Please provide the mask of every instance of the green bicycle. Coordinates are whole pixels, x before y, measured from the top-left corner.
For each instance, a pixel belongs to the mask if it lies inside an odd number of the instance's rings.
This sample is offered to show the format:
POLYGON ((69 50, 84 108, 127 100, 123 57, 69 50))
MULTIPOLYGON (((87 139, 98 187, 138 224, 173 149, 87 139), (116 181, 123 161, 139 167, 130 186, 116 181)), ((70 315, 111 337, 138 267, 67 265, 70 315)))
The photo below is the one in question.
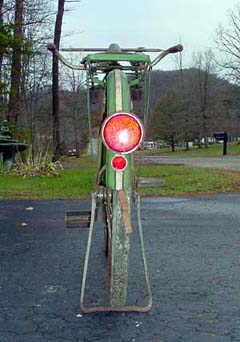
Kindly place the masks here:
MULTIPOLYGON (((90 227, 83 276, 81 294, 81 307, 84 312, 109 311, 134 311, 145 312, 151 309, 152 303, 152 297, 143 241, 140 211, 140 200, 138 195, 133 163, 133 152, 141 146, 144 138, 144 125, 137 115, 132 112, 132 97, 140 97, 144 84, 150 84, 150 72, 155 65, 168 54, 182 51, 182 45, 174 46, 166 50, 138 48, 121 49, 117 44, 112 44, 107 48, 66 48, 61 51, 74 52, 88 52, 87 56, 83 58, 80 65, 72 65, 59 52, 53 44, 49 44, 48 49, 57 55, 60 61, 67 66, 74 69, 85 70, 87 74, 88 102, 95 89, 102 88, 104 95, 99 141, 97 177, 97 186, 92 198, 92 206, 89 219, 86 212, 82 213, 82 224, 90 223, 90 227), (109 290, 109 305, 86 307, 84 303, 85 288, 94 223, 100 206, 102 207, 102 216, 106 233, 106 254, 108 258, 109 290), (144 269, 149 298, 148 304, 144 307, 135 305, 126 305, 128 285, 128 274, 129 254, 131 242, 132 226, 132 210, 134 203, 138 210, 138 222, 143 258, 144 269), (153 61, 144 52, 159 53, 153 61), (100 73, 105 77, 99 77, 100 73)), ((145 93, 145 112, 148 111, 149 101, 149 85, 145 93)), ((73 212, 66 218, 70 221, 76 219, 73 212)))

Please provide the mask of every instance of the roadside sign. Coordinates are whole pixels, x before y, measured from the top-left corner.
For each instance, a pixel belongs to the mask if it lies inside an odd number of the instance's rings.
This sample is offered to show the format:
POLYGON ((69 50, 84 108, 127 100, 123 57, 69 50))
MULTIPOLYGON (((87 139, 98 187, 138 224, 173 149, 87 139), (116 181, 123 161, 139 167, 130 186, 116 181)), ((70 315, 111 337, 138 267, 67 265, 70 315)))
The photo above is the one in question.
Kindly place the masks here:
POLYGON ((223 141, 223 155, 227 155, 227 146, 228 136, 226 131, 222 131, 218 132, 214 132, 214 138, 218 141, 223 141))
POLYGON ((223 141, 228 139, 227 133, 226 131, 222 131, 220 132, 214 132, 214 138, 217 140, 223 140, 223 141))

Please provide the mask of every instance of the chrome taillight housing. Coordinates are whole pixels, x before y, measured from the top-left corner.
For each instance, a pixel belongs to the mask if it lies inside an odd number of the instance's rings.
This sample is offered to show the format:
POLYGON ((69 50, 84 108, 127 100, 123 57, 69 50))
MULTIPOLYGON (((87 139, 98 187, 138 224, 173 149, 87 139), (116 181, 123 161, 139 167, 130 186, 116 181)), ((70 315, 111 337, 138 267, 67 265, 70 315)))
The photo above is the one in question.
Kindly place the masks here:
POLYGON ((103 123, 101 133, 103 141, 106 147, 110 149, 115 152, 120 153, 126 154, 132 152, 138 148, 142 141, 144 132, 142 122, 133 114, 123 112, 119 112, 107 117, 103 123))

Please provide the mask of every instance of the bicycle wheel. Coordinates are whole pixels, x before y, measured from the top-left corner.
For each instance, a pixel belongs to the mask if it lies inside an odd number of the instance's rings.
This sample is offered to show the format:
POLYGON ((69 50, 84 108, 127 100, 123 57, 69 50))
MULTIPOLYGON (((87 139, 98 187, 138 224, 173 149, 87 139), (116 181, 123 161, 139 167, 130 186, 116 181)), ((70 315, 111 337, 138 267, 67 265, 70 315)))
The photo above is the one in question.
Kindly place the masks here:
MULTIPOLYGON (((116 307, 120 307, 125 305, 127 295, 128 281, 128 264, 130 245, 130 240, 129 235, 126 234, 125 228, 123 222, 121 206, 117 190, 113 190, 112 195, 111 204, 107 211, 111 212, 111 217, 108 223, 108 246, 109 268, 109 279, 110 302, 111 306, 116 307)), ((130 205, 130 196, 128 191, 127 199, 130 205)))

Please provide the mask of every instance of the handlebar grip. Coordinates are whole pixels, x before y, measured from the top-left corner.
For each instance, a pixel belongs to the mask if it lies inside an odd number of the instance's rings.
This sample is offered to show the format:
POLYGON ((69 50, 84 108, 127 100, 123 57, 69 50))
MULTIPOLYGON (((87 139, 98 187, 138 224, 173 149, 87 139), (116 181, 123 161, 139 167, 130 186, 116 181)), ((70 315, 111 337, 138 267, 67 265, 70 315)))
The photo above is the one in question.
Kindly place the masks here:
POLYGON ((54 52, 58 49, 56 49, 56 45, 54 43, 50 43, 47 45, 47 49, 52 52, 54 52))
POLYGON ((179 44, 178 45, 171 47, 166 51, 169 53, 177 53, 183 51, 183 45, 179 44))

